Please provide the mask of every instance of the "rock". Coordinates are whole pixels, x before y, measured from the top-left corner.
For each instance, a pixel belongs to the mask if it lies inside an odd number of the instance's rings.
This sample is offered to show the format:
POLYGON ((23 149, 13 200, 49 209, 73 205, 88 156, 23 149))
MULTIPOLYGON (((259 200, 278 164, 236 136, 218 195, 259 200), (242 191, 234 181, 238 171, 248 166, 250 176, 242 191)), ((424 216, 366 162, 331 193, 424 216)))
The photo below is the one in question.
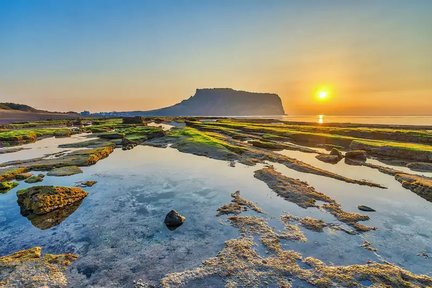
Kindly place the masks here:
MULTIPOLYGON (((283 115, 284 111, 280 97, 276 94, 270 93, 259 93, 233 90, 229 88, 217 88, 209 89, 197 89, 195 95, 172 106, 154 110, 146 111, 142 111, 130 112, 136 114, 134 116, 139 113, 142 116, 180 116, 184 115, 209 116, 242 115, 283 115)), ((114 112, 113 116, 117 115, 114 112)), ((122 115, 126 114, 124 111, 122 115)))
POLYGON ((401 183, 403 187, 410 190, 418 195, 423 198, 431 202, 432 202, 432 178, 425 177, 416 175, 401 173, 395 175, 395 179, 401 183))
POLYGON ((104 133, 99 135, 98 134, 99 138, 106 139, 123 139, 125 135, 122 133, 114 133, 116 132, 111 133, 107 132, 108 133, 104 133))
POLYGON ((79 257, 74 254, 48 254, 42 255, 42 247, 34 247, 29 249, 16 252, 6 256, 0 257, 0 287, 27 287, 31 288, 36 287, 66 287, 68 282, 65 273, 66 268, 79 257))
POLYGON ((340 156, 334 155, 320 154, 316 156, 317 159, 323 162, 334 164, 338 163, 338 162, 342 159, 338 157, 340 156))
POLYGON ((65 167, 54 168, 47 173, 48 176, 68 176, 76 174, 83 173, 83 171, 77 166, 63 166, 65 167))
POLYGON ((432 172, 432 163, 422 162, 413 162, 409 163, 405 166, 412 170, 416 171, 425 172, 432 172))
POLYGON ((122 119, 122 123, 125 124, 143 124, 147 121, 145 121, 145 117, 140 116, 137 116, 133 117, 125 117, 122 119))
POLYGON ((362 211, 369 212, 375 212, 376 210, 370 207, 363 205, 359 205, 357 208, 362 211))
POLYGON ((85 187, 90 187, 94 186, 97 182, 98 181, 88 180, 90 181, 85 181, 80 183, 80 186, 85 187))
POLYGON ((164 223, 165 223, 167 227, 176 228, 183 224, 186 218, 178 213, 176 210, 172 210, 166 215, 165 219, 164 223))
POLYGON ((16 187, 17 185, 18 187, 18 183, 17 182, 3 181, 4 182, 0 182, 0 193, 4 193, 16 187))
POLYGON ((44 177, 46 176, 44 174, 40 174, 36 176, 36 175, 30 177, 25 180, 26 183, 33 183, 42 182, 44 177))
POLYGON ((362 150, 350 150, 352 151, 347 151, 345 155, 345 158, 351 160, 355 160, 366 161, 367 159, 367 155, 366 151, 362 150))
POLYGON ((16 175, 15 179, 18 180, 24 180, 29 178, 33 176, 33 174, 28 172, 27 173, 23 173, 16 175))
POLYGON ((342 159, 344 157, 341 151, 336 148, 332 148, 331 152, 330 150, 330 155, 332 155, 336 156, 340 159, 342 159))
POLYGON ((17 191, 18 203, 20 205, 22 214, 25 215, 34 214, 41 215, 66 206, 81 200, 89 194, 80 188, 74 187, 50 186, 34 186, 29 188, 17 191))

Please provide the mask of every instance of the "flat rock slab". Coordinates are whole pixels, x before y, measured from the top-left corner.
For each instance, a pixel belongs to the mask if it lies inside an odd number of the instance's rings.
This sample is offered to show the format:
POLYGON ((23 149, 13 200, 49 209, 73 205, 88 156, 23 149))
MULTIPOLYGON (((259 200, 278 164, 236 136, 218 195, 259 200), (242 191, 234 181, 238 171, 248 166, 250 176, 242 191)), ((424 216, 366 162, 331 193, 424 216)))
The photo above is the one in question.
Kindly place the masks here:
POLYGON ((48 176, 68 176, 78 174, 84 172, 77 166, 66 166, 64 167, 54 168, 47 173, 48 176))

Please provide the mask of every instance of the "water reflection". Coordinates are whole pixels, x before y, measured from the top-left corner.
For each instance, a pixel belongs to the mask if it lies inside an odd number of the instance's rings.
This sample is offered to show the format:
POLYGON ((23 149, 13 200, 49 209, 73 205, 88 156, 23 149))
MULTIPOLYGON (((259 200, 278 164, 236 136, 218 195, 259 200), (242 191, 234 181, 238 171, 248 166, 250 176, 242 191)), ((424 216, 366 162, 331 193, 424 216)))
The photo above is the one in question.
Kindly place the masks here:
POLYGON ((319 124, 323 124, 324 122, 324 115, 318 115, 318 122, 319 124))
POLYGON ((48 213, 41 215, 34 214, 30 213, 30 214, 21 206, 21 215, 27 218, 31 222, 33 226, 43 230, 49 229, 58 225, 61 223, 73 213, 78 209, 82 202, 82 200, 74 203, 63 208, 57 209, 48 213))

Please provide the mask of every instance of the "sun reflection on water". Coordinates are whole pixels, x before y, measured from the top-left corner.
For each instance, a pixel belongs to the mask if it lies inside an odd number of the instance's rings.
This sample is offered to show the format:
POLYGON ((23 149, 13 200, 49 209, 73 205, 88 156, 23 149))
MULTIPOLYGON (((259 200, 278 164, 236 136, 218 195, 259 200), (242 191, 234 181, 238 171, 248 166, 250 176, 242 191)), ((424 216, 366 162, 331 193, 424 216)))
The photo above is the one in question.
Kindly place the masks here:
POLYGON ((323 124, 324 122, 324 115, 318 115, 318 122, 319 124, 323 124))

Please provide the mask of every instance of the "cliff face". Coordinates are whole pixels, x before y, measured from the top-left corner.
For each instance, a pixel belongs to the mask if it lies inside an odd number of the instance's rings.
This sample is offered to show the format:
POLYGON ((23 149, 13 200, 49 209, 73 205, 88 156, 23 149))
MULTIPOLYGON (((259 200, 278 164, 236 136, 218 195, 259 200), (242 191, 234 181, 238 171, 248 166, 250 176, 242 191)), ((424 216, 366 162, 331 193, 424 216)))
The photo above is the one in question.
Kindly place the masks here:
POLYGON ((177 104, 165 108, 142 112, 142 115, 151 116, 238 116, 261 115, 280 115, 285 113, 282 105, 281 100, 277 94, 265 93, 258 93, 234 90, 229 88, 215 88, 213 89, 197 89, 195 95, 177 104))

